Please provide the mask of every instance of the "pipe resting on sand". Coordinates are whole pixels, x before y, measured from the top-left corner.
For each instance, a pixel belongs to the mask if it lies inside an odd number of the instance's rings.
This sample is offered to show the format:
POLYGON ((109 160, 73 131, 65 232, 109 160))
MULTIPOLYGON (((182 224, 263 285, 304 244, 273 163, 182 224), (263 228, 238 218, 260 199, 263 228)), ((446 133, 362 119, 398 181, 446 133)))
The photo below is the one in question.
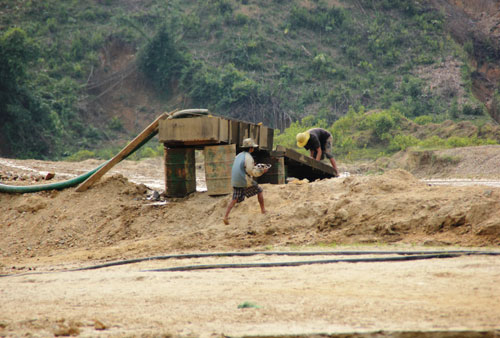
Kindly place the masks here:
MULTIPOLYGON (((111 160, 108 160, 96 168, 86 173, 72 179, 64 181, 48 184, 25 186, 18 186, 8 185, 0 183, 0 193, 30 193, 49 190, 60 190, 78 185, 86 180, 111 160)), ((191 115, 206 115, 209 111, 206 109, 187 109, 185 110, 177 111, 168 117, 171 118, 182 118, 191 115)), ((146 143, 158 133, 158 128, 146 136, 146 139, 144 140, 134 148, 119 161, 123 160, 132 154, 146 143)))
MULTIPOLYGON (((213 269, 242 268, 275 267, 283 267, 318 264, 345 263, 362 263, 406 261, 443 258, 452 258, 462 256, 481 255, 500 256, 500 252, 492 251, 458 250, 440 251, 323 251, 311 252, 297 251, 287 252, 283 251, 273 252, 269 251, 259 252, 232 252, 210 253, 179 254, 160 256, 155 256, 110 262, 86 267, 60 271, 54 271, 50 273, 65 272, 70 272, 91 270, 155 260, 182 259, 221 257, 246 257, 258 255, 273 256, 344 256, 367 255, 394 255, 389 257, 350 258, 323 260, 316 260, 285 262, 257 263, 239 263, 183 266, 146 270, 141 270, 144 272, 162 272, 185 271, 213 269)), ((0 275, 0 277, 8 277, 29 275, 36 274, 44 274, 44 272, 31 272, 27 273, 0 275)))

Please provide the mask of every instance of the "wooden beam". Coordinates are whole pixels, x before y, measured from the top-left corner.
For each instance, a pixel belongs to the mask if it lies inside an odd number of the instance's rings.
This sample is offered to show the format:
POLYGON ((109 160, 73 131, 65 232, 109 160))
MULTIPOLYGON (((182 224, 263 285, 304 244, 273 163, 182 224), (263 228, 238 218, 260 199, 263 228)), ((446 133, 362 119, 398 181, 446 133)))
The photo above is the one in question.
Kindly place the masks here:
POLYGON ((312 179, 321 178, 328 178, 335 177, 334 169, 329 165, 302 154, 292 149, 278 145, 275 151, 271 152, 271 156, 284 157, 285 164, 288 169, 288 177, 306 178, 308 177, 312 179))
POLYGON ((126 157, 138 146, 149 138, 153 137, 158 131, 159 121, 167 116, 171 114, 176 111, 169 113, 163 113, 156 119, 135 138, 116 155, 103 166, 92 175, 88 178, 76 188, 76 192, 81 192, 85 191, 94 183, 98 180, 114 166, 126 157))

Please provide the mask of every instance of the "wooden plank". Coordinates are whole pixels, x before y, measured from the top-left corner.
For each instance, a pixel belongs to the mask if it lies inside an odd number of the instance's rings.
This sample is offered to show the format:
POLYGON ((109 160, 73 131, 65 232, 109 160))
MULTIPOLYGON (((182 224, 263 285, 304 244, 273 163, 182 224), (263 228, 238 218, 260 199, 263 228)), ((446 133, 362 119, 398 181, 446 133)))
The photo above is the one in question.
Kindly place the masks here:
POLYGON ((238 136, 238 140, 237 147, 239 147, 242 145, 242 141, 247 138, 250 137, 249 134, 249 124, 244 122, 238 122, 239 128, 238 136))
POLYGON ((272 150, 273 149, 274 133, 274 129, 266 127, 265 127, 267 130, 267 148, 268 150, 272 150))
POLYGON ((302 154, 292 149, 281 146, 277 146, 276 151, 271 153, 273 155, 283 154, 287 168, 288 176, 300 178, 316 179, 319 178, 328 178, 335 177, 334 169, 329 165, 302 154))
POLYGON ((230 143, 235 144, 238 146, 239 146, 239 124, 238 122, 234 120, 230 120, 231 132, 231 139, 230 143))
MULTIPOLYGON (((277 150, 270 151, 270 155, 274 157, 281 157, 285 156, 285 151, 283 150, 279 150, 275 149, 277 150)), ((277 148, 283 146, 279 146, 278 144, 277 148)))
POLYGON ((263 150, 267 150, 271 151, 273 147, 273 140, 274 130, 265 126, 261 125, 260 128, 258 145, 259 143, 259 148, 263 150))
POLYGON ((273 140, 274 130, 261 125, 213 115, 207 116, 198 116, 176 119, 169 119, 160 122, 159 129, 159 138, 160 142, 172 147, 177 146, 204 145, 215 145, 223 143, 234 144, 239 148, 245 138, 252 137, 262 150, 271 150, 273 145, 273 140))
POLYGON ((258 125, 253 124, 249 124, 249 137, 253 139, 256 144, 259 144, 259 136, 260 126, 258 125))
POLYGON ((287 148, 284 156, 295 161, 303 163, 309 165, 310 167, 324 171, 324 172, 334 174, 334 170, 331 166, 324 163, 316 160, 308 156, 299 153, 292 149, 288 148, 287 148))
POLYGON ((219 138, 219 118, 212 116, 203 116, 199 117, 185 118, 162 120, 159 127, 160 134, 159 138, 161 142, 167 144, 170 142, 187 142, 208 141, 216 143, 221 141, 219 138))
POLYGON ((269 150, 268 146, 267 133, 267 127, 261 125, 259 129, 259 141, 258 139, 259 148, 263 150, 269 150))
POLYGON ((150 138, 158 132, 159 121, 166 117, 167 115, 165 112, 156 119, 135 138, 116 155, 110 160, 102 167, 93 174, 77 187, 76 191, 81 192, 86 191, 92 184, 98 180, 107 172, 114 166, 127 156, 138 146, 149 137, 150 138))
POLYGON ((219 139, 221 142, 230 143, 230 133, 229 120, 221 118, 219 118, 219 139))

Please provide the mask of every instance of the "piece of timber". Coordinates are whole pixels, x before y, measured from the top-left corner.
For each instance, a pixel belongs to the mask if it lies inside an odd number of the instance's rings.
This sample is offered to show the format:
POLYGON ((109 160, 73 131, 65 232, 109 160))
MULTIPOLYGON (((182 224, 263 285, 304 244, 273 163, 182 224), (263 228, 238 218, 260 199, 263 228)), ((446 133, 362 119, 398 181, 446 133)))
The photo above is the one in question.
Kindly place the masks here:
POLYGON ((266 150, 272 150, 273 146, 273 143, 274 129, 269 128, 265 126, 261 125, 260 128, 258 144, 259 144, 259 149, 266 150))
POLYGON ((229 139, 229 120, 218 117, 209 115, 211 116, 206 116, 186 118, 176 119, 166 119, 161 121, 159 125, 159 141, 170 147, 196 145, 214 145, 222 143, 228 143, 229 139))
POLYGON ((76 188, 76 192, 82 192, 87 190, 92 184, 98 180, 107 172, 114 166, 126 157, 138 146, 143 142, 151 138, 158 133, 159 121, 166 117, 166 116, 175 112, 175 111, 168 113, 163 113, 147 127, 134 139, 107 163, 88 178, 76 188))
POLYGON ((238 151, 242 144, 242 140, 251 136, 258 145, 260 149, 267 150, 271 150, 273 146, 273 140, 274 130, 265 126, 237 120, 225 118, 213 115, 207 116, 196 116, 188 118, 176 119, 167 119, 160 121, 159 128, 159 141, 169 147, 185 147, 194 146, 199 148, 204 145, 235 144, 238 151))
POLYGON ((287 177, 294 177, 300 179, 306 178, 311 180, 336 177, 334 170, 331 166, 322 162, 316 160, 308 156, 299 153, 295 150, 278 145, 275 151, 271 151, 270 155, 274 157, 283 157, 285 164, 287 177))

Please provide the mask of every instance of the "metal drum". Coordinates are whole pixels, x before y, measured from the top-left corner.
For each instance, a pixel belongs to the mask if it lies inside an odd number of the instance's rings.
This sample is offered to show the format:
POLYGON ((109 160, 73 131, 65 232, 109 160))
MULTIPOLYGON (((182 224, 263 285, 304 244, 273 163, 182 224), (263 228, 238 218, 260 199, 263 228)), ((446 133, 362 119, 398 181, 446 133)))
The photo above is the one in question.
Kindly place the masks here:
POLYGON ((204 148, 205 168, 205 174, 207 189, 209 195, 223 195, 232 193, 231 176, 232 165, 235 157, 236 149, 236 145, 234 144, 228 145, 207 146, 204 148))
POLYGON ((195 151, 194 148, 165 148, 165 171, 166 193, 167 197, 183 197, 191 193, 196 191, 195 155, 195 151))

